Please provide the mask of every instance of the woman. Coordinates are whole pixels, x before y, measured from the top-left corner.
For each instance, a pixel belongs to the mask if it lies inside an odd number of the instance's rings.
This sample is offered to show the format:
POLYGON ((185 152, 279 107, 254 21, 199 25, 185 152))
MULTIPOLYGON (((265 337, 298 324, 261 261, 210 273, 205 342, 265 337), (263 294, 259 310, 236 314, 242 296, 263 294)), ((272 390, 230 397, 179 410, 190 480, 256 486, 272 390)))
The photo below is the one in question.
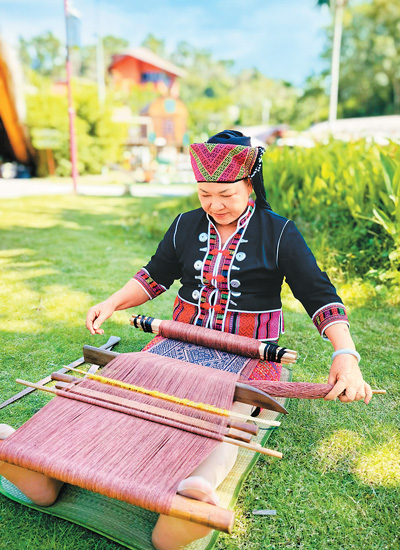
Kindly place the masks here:
MULTIPOLYGON (((344 402, 364 399, 367 404, 372 396, 370 386, 364 382, 358 365, 359 357, 349 332, 346 310, 326 274, 319 269, 311 252, 293 223, 273 212, 266 199, 262 176, 262 148, 251 147, 250 139, 239 132, 227 130, 212 137, 205 143, 193 144, 190 149, 192 166, 196 177, 201 208, 179 215, 172 224, 151 260, 121 289, 104 301, 90 308, 85 324, 92 334, 103 334, 102 323, 116 311, 140 305, 164 292, 177 278, 183 283, 175 302, 173 316, 174 320, 260 339, 277 340, 284 329, 280 294, 284 277, 295 295, 302 303, 322 336, 330 340, 334 348, 328 382, 335 385, 325 399, 330 400, 337 398, 344 402), (256 196, 255 204, 250 197, 253 190, 256 196)), ((231 469, 236 458, 237 448, 222 443, 177 489, 180 494, 217 504, 215 489, 231 469)), ((153 543, 158 550, 175 550, 208 533, 207 528, 166 516, 160 516, 153 533, 153 543)), ((59 482, 0 462, 0 472, 32 499, 45 505, 54 501, 61 486, 59 482)), ((252 377, 264 378, 270 375, 261 364, 252 377)))

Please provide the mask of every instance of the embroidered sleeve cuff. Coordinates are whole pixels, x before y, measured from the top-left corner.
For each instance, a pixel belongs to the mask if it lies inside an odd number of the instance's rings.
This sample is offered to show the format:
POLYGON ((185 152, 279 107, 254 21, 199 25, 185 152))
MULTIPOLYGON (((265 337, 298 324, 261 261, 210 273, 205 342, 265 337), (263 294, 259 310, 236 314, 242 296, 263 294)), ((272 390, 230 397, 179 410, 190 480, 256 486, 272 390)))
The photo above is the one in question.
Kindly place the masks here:
POLYGON ((349 325, 348 319, 345 306, 340 303, 333 303, 325 306, 316 311, 311 319, 322 337, 324 337, 324 333, 326 329, 330 325, 338 323, 343 322, 349 325))
POLYGON ((150 275, 145 269, 140 269, 133 278, 134 279, 139 282, 145 291, 148 295, 150 299, 152 299, 158 296, 167 290, 163 285, 159 284, 155 281, 154 281, 150 275))

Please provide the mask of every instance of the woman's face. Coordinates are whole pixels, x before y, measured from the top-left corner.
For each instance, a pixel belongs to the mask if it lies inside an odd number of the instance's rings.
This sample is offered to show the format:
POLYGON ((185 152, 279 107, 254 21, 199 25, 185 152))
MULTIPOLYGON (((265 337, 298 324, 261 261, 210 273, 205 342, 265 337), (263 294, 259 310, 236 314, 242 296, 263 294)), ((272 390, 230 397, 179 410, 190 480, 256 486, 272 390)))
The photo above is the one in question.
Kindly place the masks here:
POLYGON ((208 214, 220 225, 228 225, 234 223, 243 213, 247 206, 249 197, 252 190, 252 186, 250 180, 241 180, 233 183, 207 182, 198 182, 198 194, 201 205, 204 211, 208 214))

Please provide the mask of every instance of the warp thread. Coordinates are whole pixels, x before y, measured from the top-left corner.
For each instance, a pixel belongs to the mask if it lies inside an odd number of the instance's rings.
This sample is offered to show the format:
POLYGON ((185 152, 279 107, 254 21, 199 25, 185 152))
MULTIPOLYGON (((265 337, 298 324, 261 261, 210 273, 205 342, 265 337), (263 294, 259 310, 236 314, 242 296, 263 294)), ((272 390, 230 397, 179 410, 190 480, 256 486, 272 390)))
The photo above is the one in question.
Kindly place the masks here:
POLYGON ((170 338, 189 342, 206 347, 226 351, 230 353, 258 359, 260 358, 259 347, 260 349, 260 342, 247 337, 213 330, 180 322, 163 320, 160 324, 159 334, 166 338, 170 338))
POLYGON ((291 398, 308 399, 314 399, 323 398, 330 392, 334 385, 328 384, 309 383, 301 382, 282 382, 263 380, 246 380, 245 383, 251 386, 266 392, 272 396, 277 397, 291 398))
MULTIPOLYGON (((87 403, 56 397, 45 406, 18 430, 3 442, 0 449, 0 459, 44 474, 98 493, 167 515, 179 482, 190 474, 218 445, 220 441, 160 424, 150 423, 138 418, 101 407, 94 407, 87 403)), ((209 403, 222 408, 231 408, 237 375, 146 353, 121 354, 106 366, 103 373, 107 376, 142 386, 153 387, 159 391, 209 403)), ((211 414, 191 408, 185 413, 208 421, 211 414)), ((112 386, 103 387, 103 392, 126 396, 126 391, 112 386)), ((134 400, 154 404, 154 398, 134 393, 134 400)), ((227 417, 217 417, 221 433, 226 429, 227 417)), ((93 389, 98 387, 96 382, 86 379, 81 386, 93 389)), ((166 402, 163 406, 169 410, 178 410, 181 406, 166 402)))

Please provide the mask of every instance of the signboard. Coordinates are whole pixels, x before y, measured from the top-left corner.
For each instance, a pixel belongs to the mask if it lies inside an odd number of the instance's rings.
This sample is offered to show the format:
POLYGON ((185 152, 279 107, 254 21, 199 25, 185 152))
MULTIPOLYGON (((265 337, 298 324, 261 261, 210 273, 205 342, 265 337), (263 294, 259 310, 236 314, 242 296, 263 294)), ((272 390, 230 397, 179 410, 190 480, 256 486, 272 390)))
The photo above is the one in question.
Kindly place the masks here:
POLYGON ((55 129, 47 128, 33 128, 31 131, 32 143, 33 147, 38 150, 42 150, 51 149, 51 150, 60 149, 62 145, 62 135, 60 131, 55 129))

